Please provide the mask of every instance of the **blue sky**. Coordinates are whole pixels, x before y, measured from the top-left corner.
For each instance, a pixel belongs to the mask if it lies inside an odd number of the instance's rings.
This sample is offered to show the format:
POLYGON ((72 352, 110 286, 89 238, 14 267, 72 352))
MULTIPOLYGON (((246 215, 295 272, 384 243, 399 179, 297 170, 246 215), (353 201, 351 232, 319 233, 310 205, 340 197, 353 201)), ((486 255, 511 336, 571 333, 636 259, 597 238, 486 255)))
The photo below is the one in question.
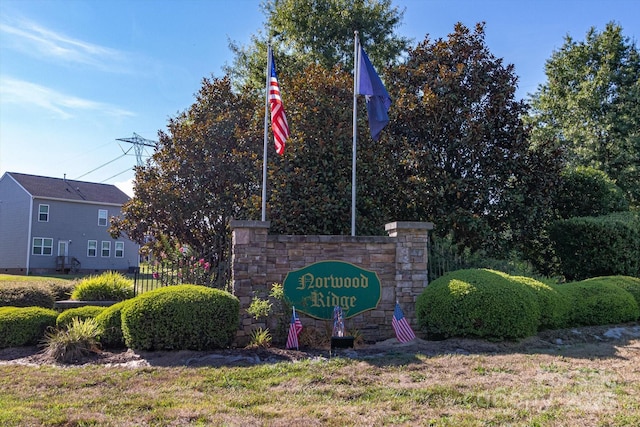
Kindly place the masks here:
MULTIPOLYGON (((263 26, 264 18, 259 8, 260 0, 83 0, 1 0, 0 5, 0 175, 8 171, 116 184, 131 195, 130 182, 136 160, 130 144, 116 139, 132 137, 134 133, 151 140, 157 139, 157 131, 166 127, 167 120, 190 106, 204 76, 223 76, 222 67, 233 59, 228 47, 229 38, 243 45, 263 26)), ((554 50, 562 46, 565 34, 582 41, 590 26, 602 30, 607 22, 614 21, 622 26, 624 35, 638 43, 640 36, 640 0, 394 0, 393 4, 406 9, 403 22, 396 32, 419 43, 428 33, 432 39, 445 38, 458 20, 471 28, 479 21, 486 21, 486 42, 493 54, 514 65, 520 81, 517 97, 524 98, 545 81, 544 64, 554 50)))

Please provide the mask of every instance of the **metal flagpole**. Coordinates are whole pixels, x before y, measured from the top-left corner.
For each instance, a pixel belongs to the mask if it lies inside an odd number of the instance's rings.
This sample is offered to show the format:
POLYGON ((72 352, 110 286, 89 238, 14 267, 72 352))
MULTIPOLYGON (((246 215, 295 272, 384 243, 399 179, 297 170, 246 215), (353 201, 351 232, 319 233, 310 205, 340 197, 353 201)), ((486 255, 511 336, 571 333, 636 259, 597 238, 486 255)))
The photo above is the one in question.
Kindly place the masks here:
POLYGON ((271 47, 268 43, 266 76, 265 97, 265 106, 264 129, 263 163, 263 173, 262 198, 261 221, 266 221, 266 201, 267 163, 268 130, 269 112, 269 89, 270 79, 271 57, 271 47))
POLYGON ((352 206, 351 213, 351 236, 356 236, 356 163, 357 127, 357 94, 359 75, 359 46, 358 31, 354 31, 354 81, 353 104, 353 132, 352 155, 352 198, 351 202, 352 206))

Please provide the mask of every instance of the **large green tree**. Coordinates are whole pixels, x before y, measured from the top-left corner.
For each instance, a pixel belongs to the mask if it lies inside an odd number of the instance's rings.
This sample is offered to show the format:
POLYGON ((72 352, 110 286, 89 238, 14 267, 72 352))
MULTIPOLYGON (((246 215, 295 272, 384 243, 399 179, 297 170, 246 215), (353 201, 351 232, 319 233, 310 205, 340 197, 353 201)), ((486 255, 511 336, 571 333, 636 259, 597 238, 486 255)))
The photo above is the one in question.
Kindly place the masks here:
POLYGON ((532 238, 536 234, 532 213, 539 222, 549 214, 545 206, 551 195, 539 191, 537 184, 553 182, 558 173, 552 153, 548 150, 531 151, 527 131, 521 119, 527 112, 525 103, 514 98, 518 80, 512 65, 505 65, 490 52, 484 41, 484 24, 478 24, 473 32, 460 23, 447 38, 433 41, 428 38, 409 51, 407 62, 391 70, 387 79, 392 95, 396 100, 393 106, 390 143, 398 158, 397 177, 404 184, 399 205, 402 219, 435 221, 441 234, 453 231, 455 241, 473 249, 483 248, 498 251, 506 249, 508 243, 532 238), (550 167, 537 168, 539 163, 550 167))
MULTIPOLYGON (((171 245, 187 245, 214 267, 214 279, 220 287, 224 285, 229 264, 229 243, 228 220, 232 217, 246 218, 247 200, 259 193, 259 169, 256 165, 262 145, 260 127, 255 121, 256 104, 252 99, 232 91, 229 78, 205 78, 194 103, 188 110, 169 120, 167 132, 159 132, 159 143, 149 163, 137 169, 134 183, 135 197, 123 206, 123 217, 112 222, 112 233, 127 233, 129 237, 139 242, 154 245, 165 241, 171 245)), ((156 247, 156 252, 165 251, 167 247, 156 247)))
POLYGON ((587 32, 585 41, 576 41, 567 35, 563 46, 552 54, 546 65, 547 82, 539 87, 531 99, 532 113, 529 121, 535 125, 532 137, 536 141, 555 139, 566 152, 569 163, 573 166, 595 167, 607 173, 626 193, 631 203, 638 205, 640 201, 640 59, 637 46, 630 39, 623 36, 621 27, 610 22, 601 33, 592 28, 587 32))
MULTIPOLYGON (((351 228, 352 167, 353 75, 339 67, 327 69, 319 65, 311 65, 301 73, 282 83, 293 96, 288 98, 285 106, 291 127, 291 136, 283 157, 271 156, 269 162, 269 218, 272 223, 271 230, 276 233, 295 234, 324 234, 349 235, 351 228)), ((358 128, 356 224, 356 233, 362 235, 375 235, 384 234, 384 222, 395 219, 390 216, 390 209, 397 184, 396 178, 388 175, 393 172, 391 153, 384 144, 372 141, 368 131, 363 99, 361 101, 358 128)))
POLYGON ((408 48, 409 40, 394 33, 402 21, 403 13, 398 7, 392 7, 392 0, 266 0, 261 4, 266 20, 264 28, 253 36, 250 44, 243 47, 231 41, 230 46, 235 55, 233 63, 225 69, 232 76, 236 85, 244 89, 251 88, 258 91, 264 87, 267 42, 271 42, 279 56, 278 61, 279 68, 290 74, 297 74, 311 64, 318 64, 329 70, 339 64, 346 70, 353 70, 354 31, 358 31, 360 40, 375 65, 380 69, 389 64, 397 63, 401 55, 408 48))

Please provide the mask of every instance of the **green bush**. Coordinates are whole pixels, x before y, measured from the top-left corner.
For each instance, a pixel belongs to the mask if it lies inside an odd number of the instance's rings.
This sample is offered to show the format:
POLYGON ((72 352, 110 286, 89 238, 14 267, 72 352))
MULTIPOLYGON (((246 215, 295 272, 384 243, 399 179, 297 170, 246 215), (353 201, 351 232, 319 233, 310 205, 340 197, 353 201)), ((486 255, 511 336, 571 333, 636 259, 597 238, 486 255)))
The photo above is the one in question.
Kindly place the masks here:
POLYGON ((0 306, 23 307, 34 307, 53 308, 55 300, 53 294, 47 287, 40 284, 33 284, 26 282, 3 282, 0 288, 0 306))
POLYGON ((633 277, 627 276, 610 276, 606 277, 602 277, 586 280, 590 282, 594 282, 603 280, 612 283, 617 286, 625 290, 631 294, 634 298, 638 305, 640 306, 640 278, 633 277))
POLYGON ((108 307, 99 314, 95 318, 101 330, 100 342, 104 348, 121 348, 125 346, 124 338, 122 330, 122 317, 121 313, 123 308, 128 304, 130 300, 120 302, 108 307))
POLYGON ((629 209, 629 204, 625 197, 624 193, 606 173, 600 170, 590 167, 580 166, 576 168, 567 168, 561 174, 561 185, 556 193, 555 200, 556 207, 561 217, 566 219, 573 217, 600 216, 629 209))
POLYGON ((536 334, 540 320, 540 308, 535 292, 529 287, 518 281, 509 280, 503 273, 485 269, 470 269, 451 272, 437 279, 428 285, 418 298, 416 305, 416 315, 419 327, 431 337, 473 336, 499 340, 520 338, 536 334))
POLYGON ((81 281, 75 288, 70 298, 74 300, 91 301, 121 301, 134 297, 133 281, 127 278, 121 274, 116 272, 106 272, 98 276, 92 276, 81 281))
POLYGON ((131 300, 122 310, 122 329, 127 347, 144 350, 179 350, 184 349, 201 350, 228 347, 233 340, 239 326, 239 300, 227 292, 221 290, 195 285, 177 285, 162 288, 147 292, 131 300))
POLYGON ((583 217, 557 221, 551 224, 549 231, 553 242, 555 251, 560 260, 562 273, 568 280, 580 280, 594 277, 615 275, 640 276, 640 212, 623 212, 600 217, 583 217))
POLYGON ((61 328, 66 327, 74 318, 78 318, 82 320, 89 318, 94 318, 98 315, 105 310, 105 307, 99 306, 85 306, 81 307, 72 308, 68 309, 59 314, 56 321, 56 327, 61 328))
POLYGON ((540 309, 540 323, 539 330, 550 329, 558 329, 567 327, 568 316, 570 310, 569 301, 565 296, 549 285, 532 278, 521 276, 507 276, 508 279, 526 286, 533 290, 537 298, 540 309))
POLYGON ((74 280, 74 281, 63 282, 57 281, 53 281, 47 284, 55 300, 55 301, 59 301, 66 300, 70 299, 73 292, 78 282, 74 280))
POLYGON ((637 320, 640 316, 640 309, 638 304, 631 294, 615 284, 605 280, 592 279, 583 281, 557 285, 553 286, 570 301, 569 322, 568 326, 585 326, 621 323, 637 320))
POLYGON ((627 276, 606 276, 604 277, 597 277, 584 280, 580 283, 586 283, 592 285, 602 285, 606 286, 613 285, 618 287, 628 292, 634 299, 640 308, 640 278, 638 278, 627 276))
POLYGON ((43 337, 46 329, 55 325, 58 314, 55 310, 39 307, 0 307, 0 348, 31 345, 37 344, 43 337))

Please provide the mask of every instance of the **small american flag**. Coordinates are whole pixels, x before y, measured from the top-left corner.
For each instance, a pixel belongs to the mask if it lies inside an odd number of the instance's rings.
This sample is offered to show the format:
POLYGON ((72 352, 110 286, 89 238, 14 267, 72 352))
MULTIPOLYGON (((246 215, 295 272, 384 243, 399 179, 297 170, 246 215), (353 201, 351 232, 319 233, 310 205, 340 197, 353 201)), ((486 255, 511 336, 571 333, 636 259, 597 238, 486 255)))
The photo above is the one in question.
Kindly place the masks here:
POLYGON ((298 349, 299 347, 298 336, 303 328, 302 324, 295 311, 295 307, 292 308, 293 312, 287 339, 286 348, 289 349, 294 348, 298 349))
POLYGON ((402 343, 410 341, 416 338, 415 334, 404 316, 402 309, 400 307, 398 302, 396 302, 392 324, 396 334, 397 339, 402 343))
POLYGON ((279 155, 283 155, 285 146, 285 142, 289 136, 289 129, 281 97, 279 85, 277 77, 276 68, 273 56, 273 52, 269 49, 271 67, 270 72, 268 96, 271 114, 271 125, 274 137, 275 147, 276 151, 279 155))

